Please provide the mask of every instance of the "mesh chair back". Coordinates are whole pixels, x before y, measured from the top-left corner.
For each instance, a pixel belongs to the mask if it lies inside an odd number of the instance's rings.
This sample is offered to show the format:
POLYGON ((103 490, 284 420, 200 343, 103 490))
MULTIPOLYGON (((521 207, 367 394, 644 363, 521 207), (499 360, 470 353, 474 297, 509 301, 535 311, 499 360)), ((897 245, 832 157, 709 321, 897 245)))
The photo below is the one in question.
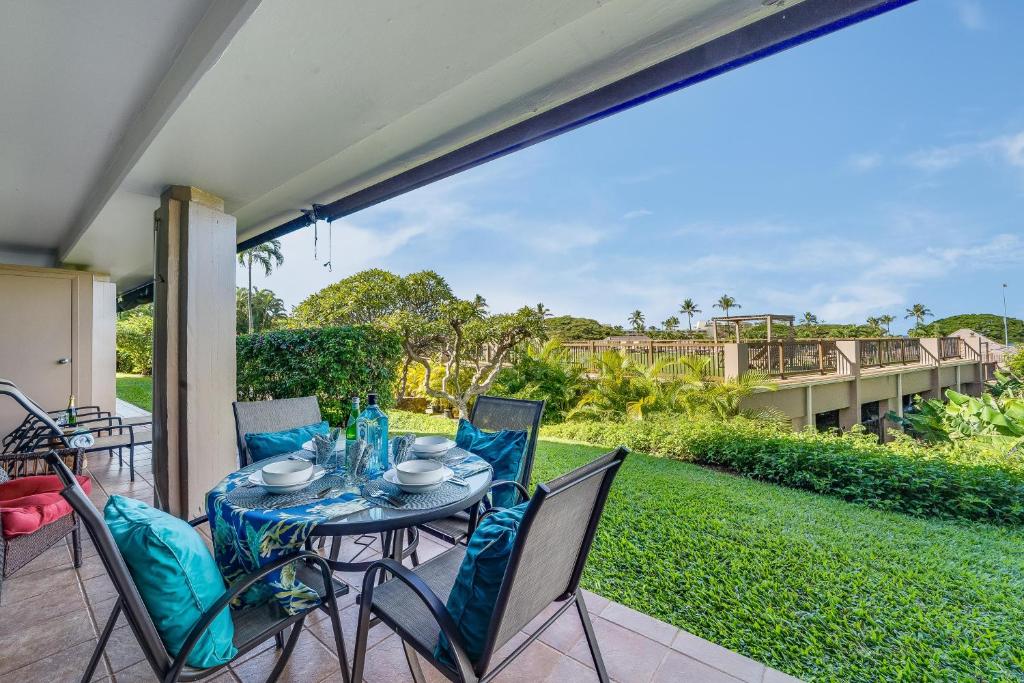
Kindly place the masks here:
POLYGON ((474 404, 469 421, 476 427, 490 431, 507 430, 523 430, 527 432, 527 445, 520 467, 517 479, 524 487, 529 487, 539 429, 545 406, 545 401, 513 399, 489 396, 479 396, 474 404))
POLYGON ((95 546, 98 554, 119 597, 127 619, 150 663, 158 671, 168 671, 172 661, 155 626, 152 621, 128 569, 115 542, 100 513, 88 497, 70 470, 55 452, 46 454, 46 459, 64 485, 61 495, 66 499, 85 527, 95 546))
POLYGON ((509 640, 554 601, 563 600, 575 594, 610 487, 628 451, 621 447, 572 472, 548 483, 539 485, 523 517, 488 632, 488 640, 483 655, 477 663, 477 674, 483 674, 492 654, 509 640))
POLYGON ((240 465, 245 466, 252 462, 245 440, 245 434, 281 431, 320 422, 322 419, 317 398, 314 396, 251 402, 233 402, 240 465))
POLYGON ((48 414, 33 401, 23 394, 11 381, 0 382, 0 396, 5 395, 14 399, 30 415, 47 428, 54 437, 59 440, 64 447, 68 447, 68 441, 64 436, 63 431, 57 424, 49 414, 48 414))

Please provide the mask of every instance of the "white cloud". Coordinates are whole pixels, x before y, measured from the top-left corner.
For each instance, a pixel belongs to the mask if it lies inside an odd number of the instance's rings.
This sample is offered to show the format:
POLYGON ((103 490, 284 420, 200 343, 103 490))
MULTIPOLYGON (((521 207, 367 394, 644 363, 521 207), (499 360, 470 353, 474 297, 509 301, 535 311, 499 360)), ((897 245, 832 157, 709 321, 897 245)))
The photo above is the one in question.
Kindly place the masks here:
POLYGON ((1012 166, 1024 167, 1024 131, 991 138, 976 142, 934 147, 913 152, 904 159, 906 163, 923 171, 936 172, 955 167, 973 158, 985 158, 1001 161, 1012 166))
POLYGON ((643 217, 648 216, 653 214, 653 212, 647 209, 637 209, 626 212, 623 216, 623 220, 630 220, 643 217))
POLYGON ((956 0, 955 5, 956 12, 961 24, 966 28, 970 30, 981 30, 987 26, 987 22, 980 3, 976 0, 956 0))
POLYGON ((882 164, 883 158, 881 154, 873 152, 861 153, 851 155, 847 161, 847 165, 854 170, 860 172, 865 172, 874 169, 882 164))

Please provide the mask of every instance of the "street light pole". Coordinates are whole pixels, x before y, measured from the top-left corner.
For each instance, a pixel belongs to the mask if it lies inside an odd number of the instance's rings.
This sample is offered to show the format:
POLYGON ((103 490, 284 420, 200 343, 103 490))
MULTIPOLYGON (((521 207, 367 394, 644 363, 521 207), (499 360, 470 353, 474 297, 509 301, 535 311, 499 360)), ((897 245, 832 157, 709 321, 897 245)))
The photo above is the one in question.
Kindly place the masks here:
POLYGON ((1002 283, 1003 305, 1003 316, 1004 338, 1004 345, 1008 347, 1009 345, 1008 334, 1007 311, 1006 295, 1007 283, 1002 283))

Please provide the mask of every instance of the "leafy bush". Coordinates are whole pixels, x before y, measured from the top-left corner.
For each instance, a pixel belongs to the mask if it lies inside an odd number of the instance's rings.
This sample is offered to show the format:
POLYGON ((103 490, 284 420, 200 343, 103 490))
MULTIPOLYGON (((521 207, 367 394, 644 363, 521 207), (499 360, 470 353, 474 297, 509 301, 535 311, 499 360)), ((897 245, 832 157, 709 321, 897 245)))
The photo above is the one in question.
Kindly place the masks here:
POLYGON ((241 335, 237 338, 237 392, 239 400, 248 401, 316 395, 325 418, 333 424, 343 424, 347 415, 350 396, 376 393, 385 409, 393 404, 397 365, 403 357, 398 338, 394 333, 365 326, 281 330, 263 334, 241 335))
POLYGON ((151 374, 153 363, 152 347, 153 339, 153 322, 152 305, 148 304, 120 314, 116 326, 116 363, 118 372, 136 374, 151 374))
POLYGON ((510 364, 499 374, 489 394, 514 398, 545 401, 545 421, 550 422, 561 421, 570 410, 575 407, 581 397, 591 384, 582 366, 572 361, 556 339, 541 345, 531 344, 525 350, 514 355, 510 364))
POLYGON ((796 433, 777 425, 738 418, 730 421, 684 421, 661 418, 649 421, 620 423, 567 423, 546 428, 544 434, 605 446, 623 443, 639 451, 726 468, 751 477, 791 487, 838 496, 846 500, 915 515, 968 519, 1007 524, 1024 523, 1024 467, 1016 455, 1000 456, 968 444, 932 448, 905 438, 884 446, 874 442, 874 436, 822 434, 809 431, 796 433))

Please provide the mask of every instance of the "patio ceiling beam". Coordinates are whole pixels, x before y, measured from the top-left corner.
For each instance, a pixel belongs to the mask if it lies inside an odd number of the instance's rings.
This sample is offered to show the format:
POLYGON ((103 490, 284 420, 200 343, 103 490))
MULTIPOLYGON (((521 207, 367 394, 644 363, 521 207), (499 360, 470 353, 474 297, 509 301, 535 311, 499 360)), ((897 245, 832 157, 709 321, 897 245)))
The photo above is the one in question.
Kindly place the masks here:
MULTIPOLYGON (((413 190, 622 111, 859 22, 908 4, 915 0, 804 0, 791 7, 619 80, 392 177, 317 208, 317 218, 333 221, 413 190)), ((239 243, 237 247, 240 251, 311 225, 313 221, 309 212, 297 217, 239 243)), ((764 0, 764 4, 777 4, 784 0, 764 0)))

